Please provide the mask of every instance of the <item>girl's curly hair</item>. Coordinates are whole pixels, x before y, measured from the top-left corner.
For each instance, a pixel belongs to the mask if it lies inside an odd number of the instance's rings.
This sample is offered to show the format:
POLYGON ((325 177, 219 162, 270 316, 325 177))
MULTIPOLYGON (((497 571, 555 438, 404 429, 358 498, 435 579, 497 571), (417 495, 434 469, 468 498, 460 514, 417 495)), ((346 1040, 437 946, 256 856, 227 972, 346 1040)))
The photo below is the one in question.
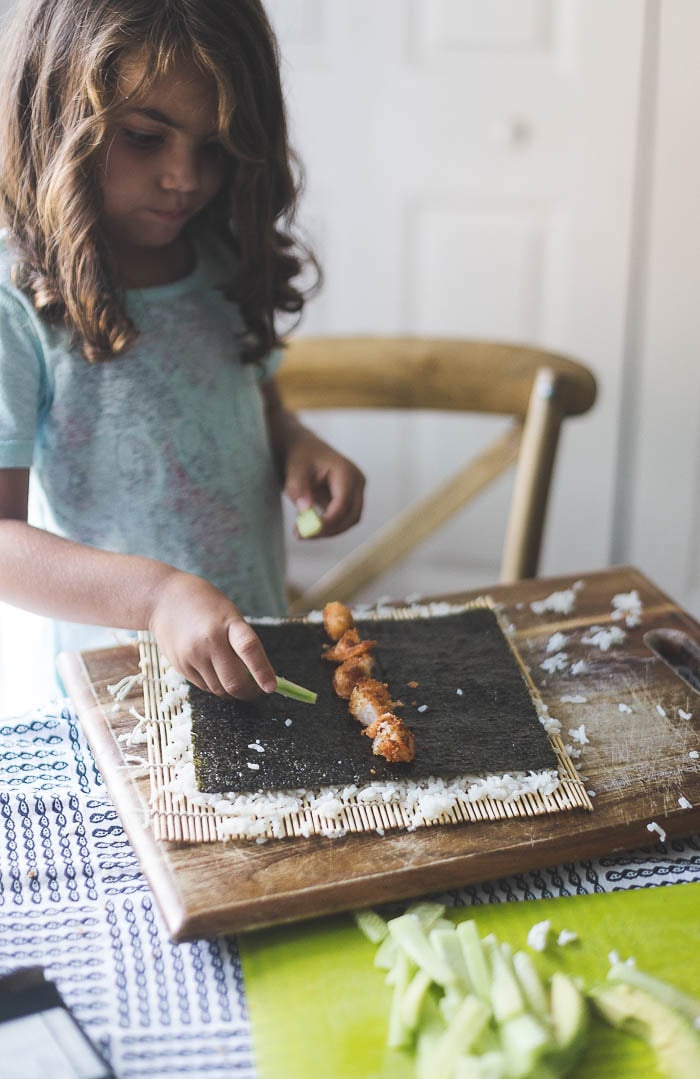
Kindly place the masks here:
POLYGON ((259 0, 30 0, 20 8, 10 39, 1 92, 4 105, 0 119, 0 213, 19 255, 13 277, 48 321, 64 323, 73 333, 88 361, 106 360, 126 349, 137 335, 111 274, 100 226, 101 200, 96 172, 98 152, 122 106, 117 85, 121 61, 136 50, 143 57, 145 76, 136 93, 144 92, 184 54, 191 55, 199 67, 217 82, 219 134, 232 160, 226 184, 201 215, 237 251, 236 270, 226 294, 239 304, 247 330, 243 344, 243 360, 254 362, 281 343, 276 324, 279 314, 300 314, 308 294, 291 283, 308 263, 321 275, 315 257, 292 232, 301 185, 301 168, 289 145, 276 39, 259 0))

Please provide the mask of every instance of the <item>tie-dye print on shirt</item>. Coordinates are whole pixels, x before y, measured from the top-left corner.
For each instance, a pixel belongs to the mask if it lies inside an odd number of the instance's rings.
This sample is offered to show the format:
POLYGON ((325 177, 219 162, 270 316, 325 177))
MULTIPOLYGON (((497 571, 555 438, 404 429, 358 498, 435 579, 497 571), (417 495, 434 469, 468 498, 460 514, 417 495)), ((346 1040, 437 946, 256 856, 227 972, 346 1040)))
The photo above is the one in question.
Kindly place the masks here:
MULTIPOLYGON (((222 249, 200 251, 194 272, 173 284, 126 292, 126 307, 140 334, 128 352, 107 362, 89 364, 70 343, 65 329, 48 326, 39 318, 26 297, 9 283, 13 255, 4 245, 0 253, 0 468, 32 468, 32 522, 57 534, 112 551, 147 555, 206 578, 230 597, 246 615, 277 615, 284 612, 284 554, 280 493, 266 430, 261 384, 276 368, 280 355, 273 352, 261 366, 240 363, 238 338, 243 328, 238 307, 225 299, 219 286, 226 277, 230 255, 222 249)), ((62 625, 57 647, 85 647, 108 640, 105 633, 62 625)))

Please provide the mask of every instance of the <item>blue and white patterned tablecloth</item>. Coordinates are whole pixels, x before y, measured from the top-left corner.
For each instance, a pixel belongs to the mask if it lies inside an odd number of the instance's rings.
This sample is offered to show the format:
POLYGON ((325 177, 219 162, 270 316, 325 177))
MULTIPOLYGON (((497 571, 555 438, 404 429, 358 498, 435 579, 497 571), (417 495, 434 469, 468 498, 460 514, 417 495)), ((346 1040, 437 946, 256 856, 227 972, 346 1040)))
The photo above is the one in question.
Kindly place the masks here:
MULTIPOLYGON (((255 1073, 241 968, 234 936, 178 945, 170 942, 148 887, 106 791, 76 717, 67 702, 17 719, 0 719, 0 809, 3 817, 0 844, 0 972, 40 963, 120 1078, 168 1079, 176 1076, 254 1079, 255 1073)), ((467 905, 618 890, 700 880, 700 836, 609 858, 572 863, 462 889, 442 898, 448 903, 467 905)))

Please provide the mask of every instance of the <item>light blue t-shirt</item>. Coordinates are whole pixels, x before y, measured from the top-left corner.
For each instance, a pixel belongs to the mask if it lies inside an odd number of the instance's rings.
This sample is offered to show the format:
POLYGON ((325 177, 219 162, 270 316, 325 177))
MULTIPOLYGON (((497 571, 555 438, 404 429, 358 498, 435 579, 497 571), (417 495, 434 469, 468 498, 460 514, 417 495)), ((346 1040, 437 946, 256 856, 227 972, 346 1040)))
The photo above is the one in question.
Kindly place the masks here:
MULTIPOLYGON (((44 323, 26 296, 10 284, 10 270, 15 257, 4 239, 0 244, 0 468, 32 468, 31 522, 56 534, 111 551, 147 555, 206 578, 232 599, 247 616, 284 614, 284 550, 280 492, 267 435, 261 387, 280 361, 276 352, 260 365, 241 364, 238 339, 244 325, 237 306, 224 298, 220 286, 229 279, 232 256, 222 245, 199 251, 193 273, 171 284, 126 292, 126 308, 140 333, 128 351, 107 361, 89 364, 71 344, 66 329, 44 323)), ((105 630, 59 624, 57 649, 92 647, 114 639, 105 630)))

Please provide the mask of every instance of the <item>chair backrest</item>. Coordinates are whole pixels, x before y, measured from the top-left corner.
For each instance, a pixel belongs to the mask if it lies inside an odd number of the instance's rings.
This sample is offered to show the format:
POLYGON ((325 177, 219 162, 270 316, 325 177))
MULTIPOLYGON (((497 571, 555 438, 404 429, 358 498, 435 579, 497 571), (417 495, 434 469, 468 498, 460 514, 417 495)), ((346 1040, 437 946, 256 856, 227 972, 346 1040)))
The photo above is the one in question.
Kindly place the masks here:
POLYGON ((549 488, 561 422, 567 416, 582 414, 592 406, 596 395, 596 380, 585 366, 565 356, 514 344, 472 340, 408 337, 354 337, 298 338, 290 343, 277 378, 285 404, 296 410, 382 409, 387 410, 440 410, 511 415, 514 422, 504 434, 429 495, 407 509, 309 589, 293 597, 290 610, 298 612, 321 606, 329 599, 351 600, 356 593, 401 559, 510 466, 518 463, 501 561, 501 580, 506 582, 536 575, 549 488))

